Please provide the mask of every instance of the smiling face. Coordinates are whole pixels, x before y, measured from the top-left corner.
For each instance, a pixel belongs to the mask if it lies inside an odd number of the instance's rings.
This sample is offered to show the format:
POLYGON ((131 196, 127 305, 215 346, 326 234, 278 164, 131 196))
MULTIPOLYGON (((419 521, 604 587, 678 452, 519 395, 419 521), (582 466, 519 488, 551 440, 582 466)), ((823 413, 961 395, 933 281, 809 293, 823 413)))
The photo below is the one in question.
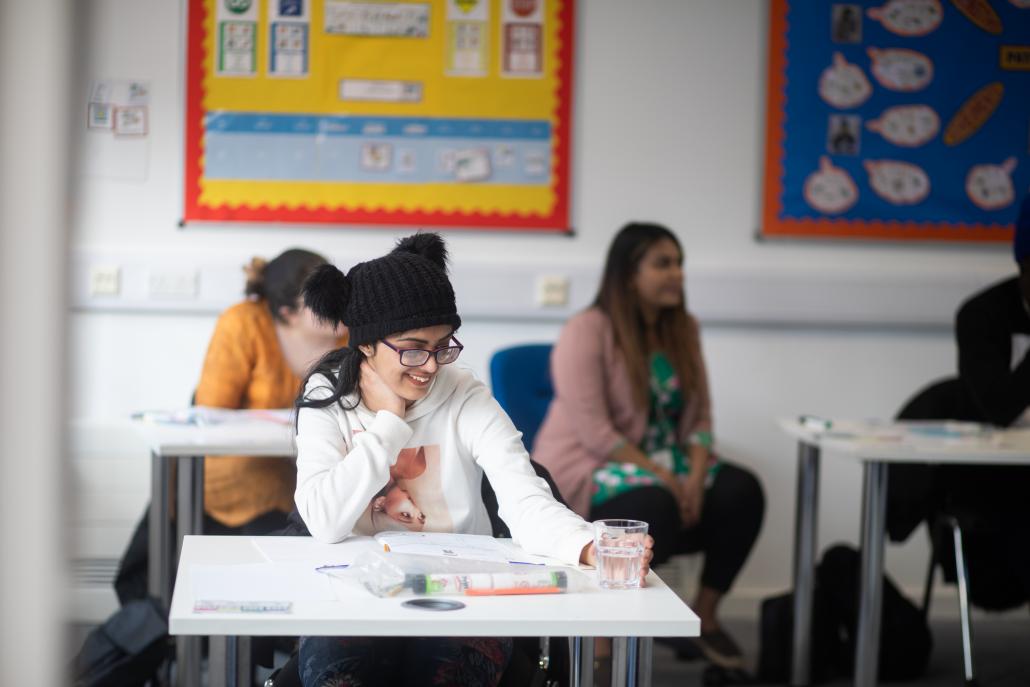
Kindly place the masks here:
POLYGON ((361 346, 361 350, 366 354, 378 374, 392 391, 410 404, 424 397, 440 367, 434 355, 430 355, 425 363, 416 367, 403 366, 400 361, 400 354, 389 346, 398 349, 422 349, 428 351, 452 345, 453 326, 448 325, 436 325, 436 326, 406 331, 385 337, 389 345, 361 346))
POLYGON ((655 310, 679 306, 683 300, 683 290, 684 276, 681 252, 675 242, 667 238, 658 240, 647 249, 638 264, 636 273, 633 278, 632 285, 643 308, 655 310))

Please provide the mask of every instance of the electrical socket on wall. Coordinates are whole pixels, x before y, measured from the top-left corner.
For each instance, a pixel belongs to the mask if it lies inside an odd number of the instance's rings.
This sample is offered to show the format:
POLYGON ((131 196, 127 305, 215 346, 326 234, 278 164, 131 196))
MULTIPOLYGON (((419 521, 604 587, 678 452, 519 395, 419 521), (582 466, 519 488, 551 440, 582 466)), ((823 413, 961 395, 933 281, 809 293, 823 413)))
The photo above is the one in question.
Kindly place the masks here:
POLYGON ((536 288, 536 303, 538 307, 562 307, 568 305, 569 295, 569 278, 563 275, 542 275, 537 277, 536 288))
POLYGON ((198 290, 198 277, 197 272, 192 270, 184 271, 174 271, 167 271, 151 272, 148 276, 148 294, 151 299, 196 299, 198 290))
POLYGON ((120 268, 116 265, 95 265, 90 268, 89 277, 89 294, 92 297, 103 296, 117 296, 120 291, 120 268))

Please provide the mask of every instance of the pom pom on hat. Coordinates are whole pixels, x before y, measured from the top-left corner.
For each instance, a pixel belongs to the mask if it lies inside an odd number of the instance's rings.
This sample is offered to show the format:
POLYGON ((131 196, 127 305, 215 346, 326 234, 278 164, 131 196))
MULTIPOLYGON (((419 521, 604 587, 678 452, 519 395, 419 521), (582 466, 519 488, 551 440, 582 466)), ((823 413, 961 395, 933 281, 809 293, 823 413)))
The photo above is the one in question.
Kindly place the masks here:
POLYGON ((446 247, 443 240, 439 234, 433 233, 419 232, 411 236, 400 239, 392 253, 409 253, 421 256, 429 260, 446 272, 448 256, 446 247))
POLYGON ((334 325, 345 322, 345 316, 351 293, 351 282, 335 265, 323 264, 314 270, 307 278, 302 289, 302 294, 305 304, 321 322, 334 325))

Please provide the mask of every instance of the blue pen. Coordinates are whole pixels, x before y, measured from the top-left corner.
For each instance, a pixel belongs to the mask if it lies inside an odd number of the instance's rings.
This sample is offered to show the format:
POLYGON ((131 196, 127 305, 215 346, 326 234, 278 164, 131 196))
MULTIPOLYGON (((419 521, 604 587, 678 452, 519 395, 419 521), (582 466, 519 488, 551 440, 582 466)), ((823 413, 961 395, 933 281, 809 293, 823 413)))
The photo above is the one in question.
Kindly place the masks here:
POLYGON ((316 572, 320 572, 327 573, 333 570, 345 569, 349 567, 349 564, 327 564, 320 566, 316 567, 316 572))

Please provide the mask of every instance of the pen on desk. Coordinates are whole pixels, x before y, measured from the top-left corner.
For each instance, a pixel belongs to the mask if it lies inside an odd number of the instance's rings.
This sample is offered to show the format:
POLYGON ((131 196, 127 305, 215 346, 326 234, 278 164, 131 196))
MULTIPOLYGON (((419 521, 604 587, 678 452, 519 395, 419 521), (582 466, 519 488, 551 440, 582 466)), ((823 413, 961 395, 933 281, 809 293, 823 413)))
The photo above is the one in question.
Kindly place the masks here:
POLYGON ((316 572, 328 572, 334 570, 345 569, 349 567, 349 564, 327 564, 315 568, 316 572))

